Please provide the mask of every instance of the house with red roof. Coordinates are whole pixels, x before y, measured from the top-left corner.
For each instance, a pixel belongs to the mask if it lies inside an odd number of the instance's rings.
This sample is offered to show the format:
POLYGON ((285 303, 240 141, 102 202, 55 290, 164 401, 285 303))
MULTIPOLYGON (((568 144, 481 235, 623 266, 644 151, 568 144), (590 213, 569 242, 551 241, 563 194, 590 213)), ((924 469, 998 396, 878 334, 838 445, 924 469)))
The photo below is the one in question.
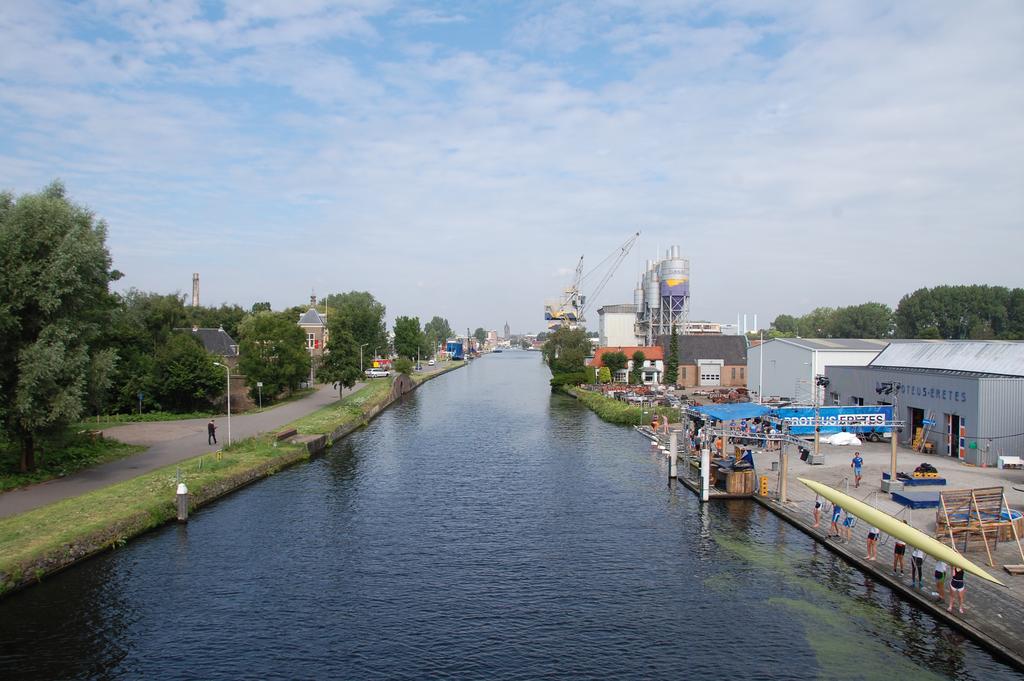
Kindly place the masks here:
POLYGON ((602 358, 605 353, 623 352, 627 359, 627 368, 611 378, 616 382, 627 382, 628 374, 634 368, 633 355, 638 351, 644 354, 643 367, 640 368, 643 385, 656 385, 661 383, 664 371, 664 349, 659 346, 611 346, 598 348, 589 364, 592 367, 599 368, 603 366, 602 358))

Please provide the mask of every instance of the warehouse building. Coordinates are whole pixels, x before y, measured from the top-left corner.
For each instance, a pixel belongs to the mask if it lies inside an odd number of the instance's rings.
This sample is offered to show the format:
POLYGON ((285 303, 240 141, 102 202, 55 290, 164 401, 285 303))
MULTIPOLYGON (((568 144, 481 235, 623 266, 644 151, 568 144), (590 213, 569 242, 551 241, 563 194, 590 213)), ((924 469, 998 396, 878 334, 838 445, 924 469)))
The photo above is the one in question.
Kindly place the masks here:
MULTIPOLYGON (((746 358, 746 385, 751 392, 763 395, 765 399, 777 397, 811 405, 815 398, 812 388, 815 382, 815 376, 824 375, 827 367, 839 365, 845 366, 866 365, 872 360, 888 345, 889 341, 874 339, 835 339, 777 338, 765 342, 749 351, 746 358), (764 367, 761 372, 761 361, 762 355, 764 367)), ((821 400, 823 395, 819 392, 816 399, 821 400)))
POLYGON ((825 371, 829 381, 826 403, 845 405, 894 404, 898 419, 907 422, 900 440, 905 444, 952 457, 973 465, 997 466, 1004 456, 1024 456, 1024 343, 1009 341, 904 341, 890 344, 866 366, 829 366, 825 371), (897 389, 892 395, 879 394, 894 383, 897 389))
POLYGON ((642 344, 636 333, 637 315, 637 309, 635 305, 629 304, 616 304, 612 305, 606 305, 598 309, 599 323, 599 347, 626 346, 636 346, 642 344))
MULTIPOLYGON (((741 387, 747 385, 746 370, 748 349, 746 337, 733 335, 678 335, 677 340, 678 377, 676 385, 684 388, 741 387)), ((671 336, 659 336, 659 344, 667 358, 671 345, 671 336)))

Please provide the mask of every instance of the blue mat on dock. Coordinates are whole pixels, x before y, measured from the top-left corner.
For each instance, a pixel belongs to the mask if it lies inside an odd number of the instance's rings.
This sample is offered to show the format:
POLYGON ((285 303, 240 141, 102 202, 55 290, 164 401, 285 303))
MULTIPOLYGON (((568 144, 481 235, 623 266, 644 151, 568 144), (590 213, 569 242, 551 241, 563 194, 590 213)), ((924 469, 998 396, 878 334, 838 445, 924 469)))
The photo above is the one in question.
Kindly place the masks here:
MULTIPOLYGON (((946 479, 942 478, 921 478, 905 479, 901 478, 900 481, 906 486, 921 486, 934 485, 945 486, 947 483, 946 479)), ((883 472, 883 480, 889 480, 890 476, 888 473, 883 472)))
POLYGON ((920 492, 904 491, 902 492, 892 492, 892 499, 898 503, 913 509, 937 508, 939 505, 939 492, 920 492))

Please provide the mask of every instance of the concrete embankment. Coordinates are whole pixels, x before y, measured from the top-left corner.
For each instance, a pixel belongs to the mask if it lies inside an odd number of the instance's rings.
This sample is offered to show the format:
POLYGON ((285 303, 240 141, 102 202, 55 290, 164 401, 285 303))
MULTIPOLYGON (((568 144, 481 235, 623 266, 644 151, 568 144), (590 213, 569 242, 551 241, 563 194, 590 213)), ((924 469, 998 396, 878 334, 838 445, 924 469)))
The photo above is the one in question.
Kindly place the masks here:
MULTIPOLYGON (((223 451, 189 459, 113 485, 0 520, 0 596, 16 591, 105 550, 122 546, 130 539, 176 518, 174 492, 178 480, 186 482, 190 492, 189 508, 193 511, 250 484, 321 453, 333 443, 365 425, 386 408, 423 383, 463 365, 458 364, 410 379, 373 383, 340 401, 341 408, 326 407, 316 420, 300 419, 294 424, 312 424, 324 432, 301 432, 279 441, 274 433, 243 440, 223 451)), ((292 423, 282 430, 295 430, 292 423)))

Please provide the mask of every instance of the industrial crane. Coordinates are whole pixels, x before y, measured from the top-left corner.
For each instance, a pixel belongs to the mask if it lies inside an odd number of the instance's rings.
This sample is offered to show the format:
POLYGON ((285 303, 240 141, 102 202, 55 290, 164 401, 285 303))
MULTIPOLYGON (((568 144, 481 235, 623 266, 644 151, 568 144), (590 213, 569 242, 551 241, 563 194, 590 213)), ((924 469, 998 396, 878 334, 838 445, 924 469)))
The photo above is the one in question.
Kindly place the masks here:
POLYGON ((571 284, 563 290, 563 296, 556 302, 550 302, 545 305, 545 318, 549 323, 549 330, 560 326, 572 328, 585 321, 588 296, 581 295, 582 284, 596 274, 602 274, 589 297, 591 300, 596 299, 628 254, 640 235, 639 230, 623 244, 607 256, 592 269, 584 275, 583 270, 584 255, 578 261, 571 284))

